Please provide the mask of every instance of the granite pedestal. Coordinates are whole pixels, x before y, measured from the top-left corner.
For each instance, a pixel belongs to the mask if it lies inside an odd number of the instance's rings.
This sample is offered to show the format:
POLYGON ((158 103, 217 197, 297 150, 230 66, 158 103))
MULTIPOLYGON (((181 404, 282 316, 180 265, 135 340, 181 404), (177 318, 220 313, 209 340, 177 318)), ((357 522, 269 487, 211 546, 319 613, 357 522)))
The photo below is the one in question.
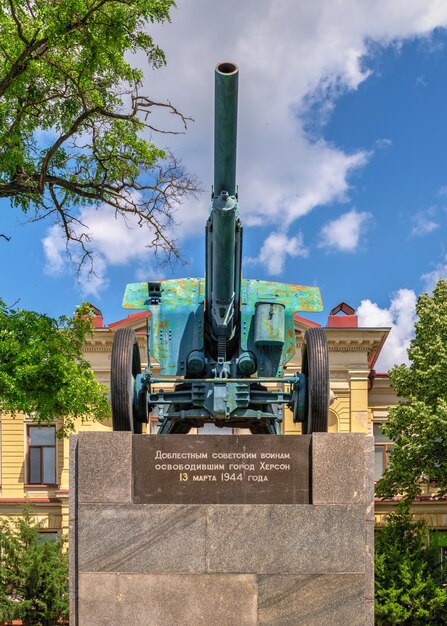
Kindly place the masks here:
POLYGON ((293 444, 294 436, 208 437, 176 435, 150 436, 115 433, 83 433, 71 437, 70 498, 70 544, 71 626, 203 626, 306 625, 373 626, 373 438, 358 434, 315 434, 293 444), (194 459, 194 450, 214 450, 205 462, 194 459), (283 479, 283 494, 278 477, 283 479))

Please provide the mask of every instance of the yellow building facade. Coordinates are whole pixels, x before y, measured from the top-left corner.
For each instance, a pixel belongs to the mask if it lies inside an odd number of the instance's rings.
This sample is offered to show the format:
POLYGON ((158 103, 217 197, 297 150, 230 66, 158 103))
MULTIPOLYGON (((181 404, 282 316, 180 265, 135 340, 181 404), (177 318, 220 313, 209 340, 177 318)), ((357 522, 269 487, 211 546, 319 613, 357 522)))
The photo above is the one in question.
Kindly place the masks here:
MULTIPOLYGON (((354 311, 343 303, 332 311, 325 328, 329 349, 331 390, 336 397, 330 408, 329 421, 329 432, 360 432, 375 435, 376 474, 378 478, 386 465, 393 446, 381 433, 381 426, 387 418, 389 408, 397 401, 386 374, 377 374, 373 368, 389 333, 388 328, 359 328, 354 311)), ((0 414, 0 516, 15 516, 20 514, 25 502, 31 503, 33 514, 42 522, 42 532, 68 534, 69 458, 69 439, 57 439, 56 434, 59 423, 39 429, 25 416, 0 414)), ((142 364, 146 362, 146 313, 138 313, 105 327, 99 314, 95 319, 95 330, 85 347, 85 355, 101 383, 109 385, 112 342, 117 328, 130 327, 138 332, 142 364)), ((426 519, 436 535, 444 557, 447 549, 447 500, 434 500, 427 490, 414 504, 415 514, 426 519)), ((286 368, 288 374, 300 369, 302 338, 305 330, 316 324, 297 316, 295 322, 298 352, 286 368)), ((111 431, 111 422, 88 421, 76 425, 78 431, 111 431)), ((376 501, 376 525, 381 526, 385 516, 395 505, 394 501, 376 501)), ((294 424, 290 412, 286 409, 282 432, 286 435, 300 434, 300 425, 294 424)), ((155 433, 159 422, 153 417, 147 427, 147 433, 155 433)))

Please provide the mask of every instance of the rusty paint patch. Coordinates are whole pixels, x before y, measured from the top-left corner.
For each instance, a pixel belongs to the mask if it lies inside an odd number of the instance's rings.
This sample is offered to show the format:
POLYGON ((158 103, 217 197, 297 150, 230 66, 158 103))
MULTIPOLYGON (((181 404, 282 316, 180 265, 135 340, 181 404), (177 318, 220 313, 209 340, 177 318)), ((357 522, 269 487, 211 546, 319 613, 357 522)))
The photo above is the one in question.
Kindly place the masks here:
MULTIPOLYGON (((187 306, 195 306, 203 301, 204 286, 203 288, 204 279, 198 278, 182 278, 173 280, 157 281, 160 285, 160 298, 167 309, 171 308, 174 309, 180 305, 187 306)), ((148 289, 148 282, 140 282, 138 283, 131 283, 126 286, 122 307, 127 309, 152 310, 152 307, 157 306, 151 302, 148 289)))

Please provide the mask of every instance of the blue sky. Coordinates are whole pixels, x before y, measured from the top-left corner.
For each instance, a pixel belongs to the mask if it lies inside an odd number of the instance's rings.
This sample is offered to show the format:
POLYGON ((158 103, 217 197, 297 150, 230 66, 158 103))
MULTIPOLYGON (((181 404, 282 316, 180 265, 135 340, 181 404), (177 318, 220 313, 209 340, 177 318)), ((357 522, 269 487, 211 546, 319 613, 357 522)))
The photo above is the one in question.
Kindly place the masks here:
MULTIPOLYGON (((106 324, 126 316, 120 304, 126 281, 203 275, 204 255, 203 228, 207 213, 212 173, 212 128, 214 64, 230 59, 240 66, 238 161, 239 195, 244 226, 244 276, 320 286, 325 310, 311 318, 324 324, 331 309, 343 300, 358 309, 362 325, 389 325, 394 327, 380 368, 403 361, 414 322, 414 302, 418 293, 431 289, 437 277, 447 277, 447 251, 445 241, 447 211, 447 4, 418 0, 346 0, 335 3, 325 0, 291 5, 283 0, 212 3, 200 0, 191 3, 181 0, 172 15, 172 24, 152 28, 156 40, 166 52, 168 64, 162 71, 146 70, 145 91, 156 99, 169 99, 195 120, 186 134, 173 137, 170 143, 187 168, 201 180, 206 193, 178 208, 176 236, 188 265, 158 269, 145 244, 149 235, 140 229, 128 230, 104 209, 87 209, 85 215, 96 243, 98 279, 90 283, 85 275, 78 284, 62 251, 58 233, 48 222, 21 225, 22 217, 1 200, 1 231, 13 237, 9 243, 0 239, 1 296, 8 303, 54 315, 69 314, 84 297, 102 309, 106 324)), ((164 147, 167 136, 152 138, 164 147)), ((144 68, 144 61, 136 55, 134 62, 144 68)))

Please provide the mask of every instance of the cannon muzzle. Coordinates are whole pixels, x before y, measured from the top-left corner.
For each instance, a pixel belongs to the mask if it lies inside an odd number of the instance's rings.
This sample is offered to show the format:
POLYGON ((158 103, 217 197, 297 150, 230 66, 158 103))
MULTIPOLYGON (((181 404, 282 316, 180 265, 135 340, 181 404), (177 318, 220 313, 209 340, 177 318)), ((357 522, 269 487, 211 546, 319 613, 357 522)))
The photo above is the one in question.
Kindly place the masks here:
POLYGON ((218 197, 222 191, 226 191, 229 196, 236 196, 236 156, 237 122, 238 79, 239 71, 238 67, 230 62, 224 62, 217 65, 215 71, 215 124, 214 147, 214 197, 218 197))

